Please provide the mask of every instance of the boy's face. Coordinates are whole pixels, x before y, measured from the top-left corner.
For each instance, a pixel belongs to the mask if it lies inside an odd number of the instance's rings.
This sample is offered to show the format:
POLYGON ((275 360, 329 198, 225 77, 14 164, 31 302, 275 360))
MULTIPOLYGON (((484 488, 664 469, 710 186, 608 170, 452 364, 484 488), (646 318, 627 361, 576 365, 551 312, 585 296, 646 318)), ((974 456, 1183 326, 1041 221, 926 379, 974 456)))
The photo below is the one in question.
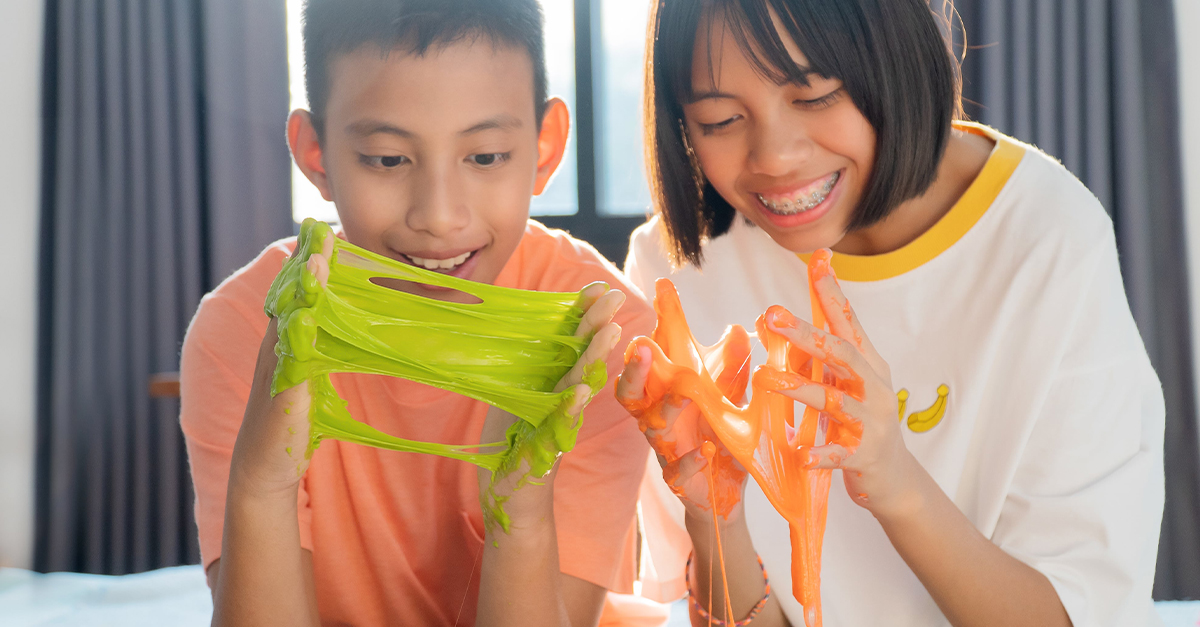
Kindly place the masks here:
MULTIPOLYGON (((522 48, 494 44, 482 38, 442 47, 435 46, 419 57, 398 49, 385 54, 372 45, 332 59, 323 141, 317 146, 308 116, 298 111, 289 122, 289 138, 298 164, 328 200, 335 202, 348 241, 379 254, 461 278, 492 284, 524 235, 531 195, 541 192, 562 155, 566 140, 565 105, 552 101, 541 135, 535 117, 532 62, 522 48)), ((463 293, 405 282, 396 288, 445 301, 471 299, 463 293)))

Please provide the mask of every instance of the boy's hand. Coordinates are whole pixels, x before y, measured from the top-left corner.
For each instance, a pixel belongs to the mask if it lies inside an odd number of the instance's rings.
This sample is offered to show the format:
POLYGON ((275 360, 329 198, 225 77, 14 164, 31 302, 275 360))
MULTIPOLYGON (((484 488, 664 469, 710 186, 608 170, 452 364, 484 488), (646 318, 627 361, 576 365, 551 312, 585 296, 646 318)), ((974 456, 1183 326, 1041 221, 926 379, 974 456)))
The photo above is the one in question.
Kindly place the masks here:
MULTIPOLYGON (((309 419, 310 398, 306 381, 273 397, 270 393, 277 360, 275 349, 278 340, 277 319, 271 318, 260 347, 251 391, 232 457, 230 476, 230 488, 252 498, 288 497, 294 499, 296 489, 309 464, 306 454, 310 436, 309 419)), ((329 273, 329 263, 334 243, 331 234, 323 244, 322 253, 312 255, 307 262, 307 270, 315 274, 322 287, 326 284, 329 273)))
MULTIPOLYGON (((555 393, 574 388, 574 398, 568 411, 569 415, 580 415, 588 401, 598 390, 592 390, 583 381, 585 368, 598 361, 603 364, 620 339, 621 328, 611 320, 625 300, 624 292, 598 284, 587 287, 581 294, 580 305, 585 311, 574 337, 591 338, 590 343, 572 368, 555 387, 555 393)), ((517 491, 516 484, 529 470, 523 462, 522 467, 505 477, 494 486, 497 497, 509 497, 504 506, 515 528, 521 528, 524 521, 535 522, 545 520, 547 511, 552 511, 552 484, 557 471, 557 463, 547 476, 530 480, 517 491)), ((520 418, 492 406, 488 412, 480 440, 481 444, 504 441, 507 429, 520 418)), ((492 473, 481 469, 479 475, 481 490, 487 489, 492 473)))

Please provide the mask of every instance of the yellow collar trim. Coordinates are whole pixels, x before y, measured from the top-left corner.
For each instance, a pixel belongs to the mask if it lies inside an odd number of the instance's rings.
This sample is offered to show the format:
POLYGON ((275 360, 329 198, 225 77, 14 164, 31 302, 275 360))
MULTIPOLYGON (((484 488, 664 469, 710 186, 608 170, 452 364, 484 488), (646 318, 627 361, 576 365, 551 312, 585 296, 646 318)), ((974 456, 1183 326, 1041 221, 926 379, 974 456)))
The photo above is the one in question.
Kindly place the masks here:
MULTIPOLYGON (((839 279, 859 282, 878 281, 898 276, 920 267, 946 250, 965 235, 985 213, 1005 186, 1025 155, 1025 148, 1014 140, 986 126, 969 122, 954 122, 954 128, 992 139, 996 144, 985 166, 956 204, 931 228, 908 244, 894 251, 878 255, 864 256, 833 253, 831 264, 839 279)), ((807 264, 810 254, 799 254, 800 258, 807 264)))

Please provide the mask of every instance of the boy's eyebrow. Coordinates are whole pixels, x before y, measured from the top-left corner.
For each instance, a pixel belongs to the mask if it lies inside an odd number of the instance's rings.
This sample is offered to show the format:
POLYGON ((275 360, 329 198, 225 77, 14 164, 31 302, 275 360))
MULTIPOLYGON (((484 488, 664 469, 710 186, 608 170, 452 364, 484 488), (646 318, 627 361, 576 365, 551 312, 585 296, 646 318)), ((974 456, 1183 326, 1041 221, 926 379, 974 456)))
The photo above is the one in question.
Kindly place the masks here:
POLYGON ((505 114, 501 114, 478 123, 458 133, 463 136, 469 135, 489 130, 513 130, 522 127, 522 121, 517 117, 505 114))
POLYGON ((349 134, 363 138, 382 133, 396 136, 407 139, 415 138, 415 134, 410 131, 381 121, 371 120, 362 120, 350 124, 345 128, 349 134))

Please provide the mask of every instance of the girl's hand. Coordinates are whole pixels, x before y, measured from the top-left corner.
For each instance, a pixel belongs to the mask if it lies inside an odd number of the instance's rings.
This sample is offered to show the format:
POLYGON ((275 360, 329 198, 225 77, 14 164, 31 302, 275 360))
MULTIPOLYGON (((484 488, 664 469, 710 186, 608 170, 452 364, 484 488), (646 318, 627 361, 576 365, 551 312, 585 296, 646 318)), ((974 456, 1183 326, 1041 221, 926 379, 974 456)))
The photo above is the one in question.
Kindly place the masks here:
POLYGON ((639 345, 616 385, 617 401, 645 426, 641 416, 658 412, 662 419, 662 429, 645 428, 644 433, 654 450, 668 486, 684 505, 687 517, 698 523, 711 523, 713 503, 709 480, 709 461, 701 451, 706 440, 715 444, 713 484, 726 502, 732 497, 736 502, 729 511, 723 512, 727 521, 732 522, 742 517, 742 502, 747 474, 710 429, 694 404, 688 399, 670 395, 654 399, 646 398, 646 383, 650 375, 652 355, 649 348, 639 345))
MULTIPOLYGON (((309 441, 309 409, 311 401, 306 382, 284 391, 273 397, 270 393, 277 360, 275 349, 278 339, 277 320, 272 318, 261 343, 250 395, 231 461, 230 488, 255 498, 278 496, 295 498, 295 491, 310 462, 305 456, 309 441)), ((327 281, 334 242, 331 234, 322 245, 322 253, 312 255, 307 262, 309 271, 316 275, 323 288, 327 281)))
MULTIPOLYGON (((574 396, 568 411, 570 416, 580 415, 588 401, 598 390, 592 390, 583 380, 585 368, 598 361, 604 364, 620 339, 621 328, 611 320, 625 300, 624 292, 595 283, 581 293, 580 305, 585 311, 574 337, 591 338, 590 342, 570 371, 559 382, 553 391, 558 392, 573 388, 574 396)), ((542 520, 547 510, 552 511, 552 484, 557 471, 557 463, 546 477, 531 480, 518 491, 515 484, 529 471, 525 465, 499 481, 495 487, 497 497, 509 497, 505 504, 505 510, 516 527, 521 527, 520 520, 542 520)), ((488 412, 480 440, 483 444, 504 441, 507 429, 519 418, 508 412, 492 407, 488 412)), ((481 490, 487 488, 491 477, 489 472, 481 470, 479 476, 481 490)))
POLYGON ((849 496, 877 516, 905 507, 912 502, 911 486, 915 486, 914 471, 919 465, 904 444, 897 415, 897 402, 888 365, 872 345, 831 272, 814 283, 815 292, 828 321, 831 332, 822 330, 785 312, 776 313, 767 321, 769 329, 782 335, 801 351, 824 362, 838 380, 837 386, 796 380, 795 387, 778 392, 827 414, 832 420, 848 424, 861 423, 863 439, 852 453, 838 443, 814 447, 811 452, 814 468, 841 468, 849 496))

